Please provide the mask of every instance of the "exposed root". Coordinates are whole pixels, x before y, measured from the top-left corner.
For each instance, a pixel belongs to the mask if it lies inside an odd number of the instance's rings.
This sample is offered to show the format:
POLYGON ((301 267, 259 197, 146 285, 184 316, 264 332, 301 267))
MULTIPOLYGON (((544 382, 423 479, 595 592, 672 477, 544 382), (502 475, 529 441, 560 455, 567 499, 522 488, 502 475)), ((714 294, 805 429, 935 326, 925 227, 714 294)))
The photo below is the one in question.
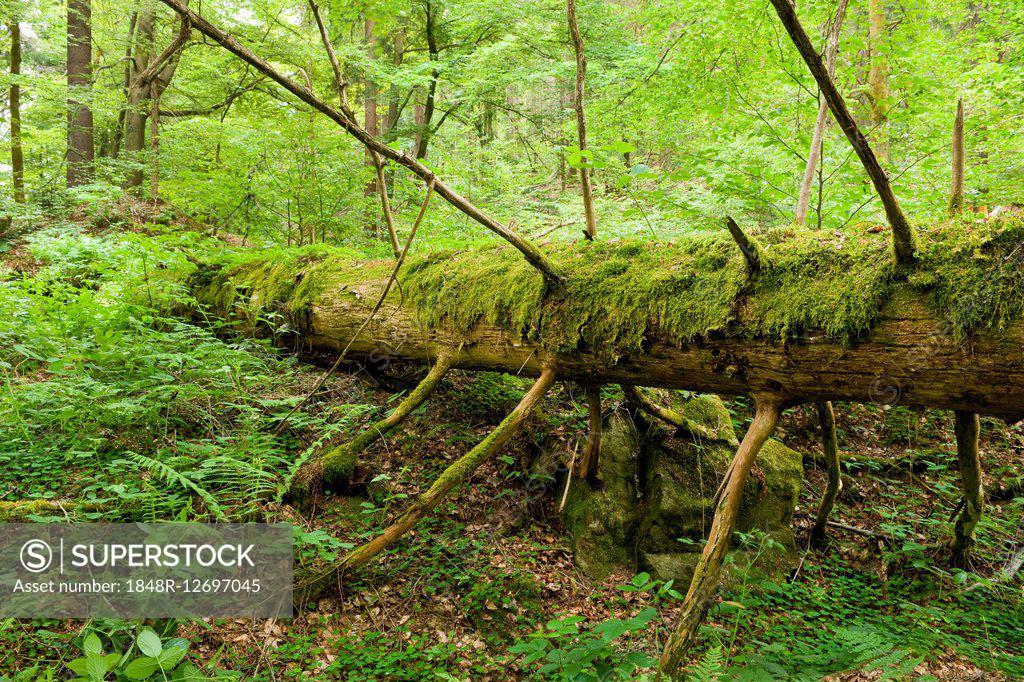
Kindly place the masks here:
POLYGON ((973 540, 973 531, 979 520, 984 506, 984 495, 981 466, 979 455, 980 420, 978 414, 964 411, 955 411, 955 431, 957 446, 957 455, 963 493, 963 507, 954 527, 954 536, 949 546, 949 555, 951 563, 962 565, 968 562, 973 540))
POLYGON ((755 396, 756 410, 755 416, 737 451, 728 474, 728 480, 716 509, 708 539, 694 572, 682 609, 676 631, 670 636, 658 665, 658 679, 672 679, 694 639, 718 588, 721 567, 728 548, 738 513, 744 486, 757 455, 774 430, 780 415, 780 401, 774 396, 755 396))
POLYGON ((821 543, 825 537, 825 529, 836 498, 842 487, 839 454, 836 435, 834 410, 831 401, 818 401, 816 405, 822 434, 823 454, 827 473, 827 484, 820 503, 815 523, 811 531, 811 543, 821 543))

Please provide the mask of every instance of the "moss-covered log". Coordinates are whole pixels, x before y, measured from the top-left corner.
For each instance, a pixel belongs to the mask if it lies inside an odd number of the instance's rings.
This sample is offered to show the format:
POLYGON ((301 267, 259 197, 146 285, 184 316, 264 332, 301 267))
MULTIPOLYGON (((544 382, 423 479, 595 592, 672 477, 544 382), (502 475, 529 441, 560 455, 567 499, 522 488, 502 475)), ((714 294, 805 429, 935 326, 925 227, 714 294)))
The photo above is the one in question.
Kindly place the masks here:
MULTIPOLYGON (((1024 223, 955 223, 922 231, 918 265, 909 275, 893 263, 884 236, 859 229, 840 235, 779 230, 757 235, 765 251, 761 271, 751 276, 732 239, 722 233, 677 240, 674 244, 592 243, 555 248, 553 254, 566 274, 564 287, 554 291, 510 247, 492 246, 420 257, 411 261, 374 321, 357 335, 349 354, 374 358, 393 356, 426 363, 447 348, 463 346, 455 367, 539 376, 546 360, 556 361, 560 379, 589 384, 617 383, 727 394, 772 393, 789 404, 818 400, 882 402, 971 411, 1015 420, 1024 416, 1024 322, 1024 270, 1021 265, 1024 223)), ((311 349, 334 350, 344 347, 362 324, 393 268, 391 260, 369 261, 348 250, 319 248, 248 253, 197 273, 192 282, 199 298, 221 314, 258 328, 261 320, 284 316, 299 343, 311 349)))

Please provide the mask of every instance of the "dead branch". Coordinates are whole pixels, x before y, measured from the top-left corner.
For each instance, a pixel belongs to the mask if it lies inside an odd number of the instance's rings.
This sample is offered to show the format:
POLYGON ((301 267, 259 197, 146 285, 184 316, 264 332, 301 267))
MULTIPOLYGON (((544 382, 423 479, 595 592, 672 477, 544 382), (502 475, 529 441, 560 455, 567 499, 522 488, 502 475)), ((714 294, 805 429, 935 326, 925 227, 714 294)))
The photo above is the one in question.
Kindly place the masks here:
POLYGON ((883 206, 892 231, 895 254, 898 262, 904 265, 910 265, 915 261, 916 240, 913 228, 900 207, 889 180, 867 140, 847 108, 844 99, 829 76, 825 66, 800 23, 795 9, 788 0, 771 0, 779 17, 815 79, 837 122, 844 132, 861 161, 874 186, 883 206))
POLYGON ((825 527, 837 496, 842 487, 839 454, 836 434, 834 409, 831 401, 817 401, 816 405, 821 429, 823 452, 828 478, 826 488, 821 500, 814 525, 811 531, 811 542, 820 542, 825 536, 825 527))
POLYGON ((733 219, 727 216, 726 223, 730 234, 736 242, 743 254, 750 272, 758 272, 761 268, 761 262, 760 247, 756 240, 745 233, 733 219))
POLYGON ((262 73, 269 77, 300 100, 331 119, 370 150, 405 167, 431 185, 438 194, 454 207, 475 221, 499 235, 522 253, 528 262, 542 273, 549 284, 556 285, 561 281, 556 267, 538 247, 518 233, 508 229, 458 193, 421 162, 381 142, 345 114, 317 97, 312 91, 277 71, 273 66, 244 46, 235 39, 190 9, 180 0, 160 0, 190 21, 193 27, 262 73))
POLYGON ((549 367, 541 375, 513 411, 482 441, 468 453, 448 467, 424 493, 392 524, 374 539, 354 550, 342 560, 339 570, 351 569, 364 565, 379 553, 393 544, 414 525, 437 506, 451 491, 460 485, 485 462, 494 456, 507 441, 518 432, 523 423, 555 381, 555 370, 549 367))
POLYGON ((658 679, 672 678, 692 643, 718 589, 721 567, 729 546, 738 513, 744 486, 757 455, 774 430, 780 415, 780 401, 772 396, 755 396, 756 409, 754 418, 737 451, 730 468, 729 479, 715 511, 708 541, 696 566, 675 632, 670 636, 658 665, 658 679))
POLYGON ((964 204, 965 159, 964 136, 964 114, 963 97, 958 100, 952 135, 952 158, 951 191, 948 209, 951 216, 962 212, 964 204))

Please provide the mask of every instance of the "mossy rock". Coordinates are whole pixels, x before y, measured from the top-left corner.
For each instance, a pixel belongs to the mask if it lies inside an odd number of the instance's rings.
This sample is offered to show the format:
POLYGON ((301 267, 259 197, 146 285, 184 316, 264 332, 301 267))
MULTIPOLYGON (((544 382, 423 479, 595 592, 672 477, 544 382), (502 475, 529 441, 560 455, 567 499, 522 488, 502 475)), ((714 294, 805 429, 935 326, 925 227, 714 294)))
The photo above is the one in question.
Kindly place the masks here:
MULTIPOLYGON (((736 451, 737 440, 729 411, 717 396, 678 397, 672 407, 700 426, 716 434, 714 440, 668 434, 662 429, 639 425, 623 412, 612 417, 605 432, 600 463, 600 487, 595 489, 581 481, 574 481, 564 515, 577 564, 591 577, 603 578, 618 566, 626 570, 649 569, 660 578, 689 578, 713 518, 713 496, 736 451)), ((795 548, 790 526, 802 479, 802 456, 773 438, 766 443, 742 495, 737 532, 763 531, 789 551, 795 548)))
POLYGON ((586 574, 597 579, 602 579, 618 568, 630 568, 635 564, 633 548, 640 520, 640 501, 637 486, 638 457, 642 450, 640 435, 632 421, 622 413, 610 417, 608 427, 603 435, 600 462, 600 486, 592 487, 584 480, 573 480, 563 513, 563 521, 571 536, 573 556, 576 562, 586 574))

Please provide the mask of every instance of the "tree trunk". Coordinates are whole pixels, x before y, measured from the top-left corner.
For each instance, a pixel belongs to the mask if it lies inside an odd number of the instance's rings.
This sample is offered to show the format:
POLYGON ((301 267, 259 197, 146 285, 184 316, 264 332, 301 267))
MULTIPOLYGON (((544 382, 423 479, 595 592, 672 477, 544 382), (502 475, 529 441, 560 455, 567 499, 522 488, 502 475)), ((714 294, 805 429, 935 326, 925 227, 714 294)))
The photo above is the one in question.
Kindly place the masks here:
POLYGON ((722 563, 728 550, 739 509, 743 489, 757 455, 774 430, 780 414, 780 404, 775 396, 757 396, 755 417, 741 443, 729 469, 725 485, 717 505, 706 545, 696 566, 682 609, 676 630, 670 637, 658 665, 659 676, 674 676, 705 617, 718 588, 722 563))
MULTIPOLYGON (((373 79, 368 75, 364 83, 364 129, 376 138, 379 134, 379 128, 377 110, 377 86, 373 79)), ((377 39, 375 33, 375 21, 369 18, 364 18, 364 36, 366 55, 371 64, 376 58, 376 51, 377 39)), ((371 197, 375 195, 377 191, 376 173, 367 183, 364 189, 364 196, 371 197)), ((372 150, 367 149, 365 153, 365 166, 376 169, 372 150)), ((371 213, 372 230, 374 234, 379 233, 376 221, 371 213)))
POLYGON ((157 203, 159 196, 159 97, 155 80, 150 85, 150 158, 150 198, 152 203, 157 203))
MULTIPOLYGON (((392 139, 400 118, 401 108, 400 88, 394 83, 390 86, 388 101, 388 109, 384 131, 385 139, 392 139)), ((400 26, 395 29, 393 36, 393 43, 392 64, 396 69, 402 65, 404 54, 405 29, 400 26)))
MULTIPOLYGON (((799 189, 794 221, 797 225, 805 225, 813 189, 815 176, 821 159, 824 140, 829 123, 829 108, 827 100, 821 95, 816 122, 806 163, 805 172, 799 189)), ((840 0, 835 14, 826 31, 825 68, 829 77, 834 79, 838 51, 842 26, 848 0, 840 0)))
POLYGON ((821 430, 823 449, 823 456, 826 464, 827 484, 820 503, 815 522, 810 534, 812 542, 821 542, 825 536, 825 529, 836 498, 842 486, 839 456, 835 424, 835 416, 833 406, 830 401, 818 401, 816 405, 821 430))
MULTIPOLYGON (((968 345, 951 334, 945 320, 908 287, 897 289, 868 332, 847 346, 810 331, 800 339, 778 340, 751 337, 743 331, 747 313, 739 307, 735 334, 721 333, 700 341, 686 342, 652 328, 642 350, 616 358, 584 348, 555 355, 561 379, 586 384, 621 384, 680 389, 728 395, 769 392, 783 396, 789 404, 826 400, 892 404, 973 411, 1014 420, 1024 417, 1024 369, 1019 348, 1024 344, 1024 321, 1011 322, 1004 331, 977 333, 968 345)), ((296 346, 334 354, 354 337, 349 353, 353 358, 383 355, 426 363, 445 350, 465 345, 454 367, 538 376, 551 352, 535 339, 482 323, 466 335, 443 327, 423 329, 418 310, 408 297, 392 290, 370 329, 359 329, 387 281, 387 275, 368 275, 365 268, 345 267, 321 280, 300 267, 294 275, 307 285, 327 293, 301 306, 301 314, 292 314, 287 300, 264 310, 266 297, 244 280, 233 281, 229 270, 203 274, 209 283, 196 289, 199 299, 215 305, 213 314, 235 318, 250 306, 257 307, 253 315, 282 314, 297 331, 296 346), (235 291, 236 286, 249 293, 224 297, 223 291, 235 291)), ((559 306, 545 306, 545 315, 557 317, 559 306)), ((242 322, 249 329, 255 320, 242 322)))
POLYGON ((144 174, 141 166, 146 145, 146 128, 153 106, 153 98, 158 101, 171 82, 176 70, 183 40, 180 33, 164 51, 158 55, 155 48, 157 0, 143 0, 136 25, 136 39, 131 60, 125 116, 124 151, 129 154, 132 160, 140 164, 139 168, 129 173, 125 184, 128 188, 139 187, 143 184, 144 174), (175 46, 179 47, 168 55, 165 51, 175 46), (155 63, 163 57, 162 64, 155 63), (153 73, 154 65, 160 67, 153 73))
POLYGON ((954 563, 964 564, 968 557, 973 540, 973 531, 979 520, 984 506, 984 492, 979 454, 980 420, 978 414, 958 409, 955 413, 955 431, 957 446, 957 455, 963 493, 963 508, 956 522, 950 552, 954 563))
MULTIPOLYGON (((428 147, 433 131, 431 127, 436 104, 436 91, 440 73, 436 65, 432 71, 424 103, 417 124, 416 146, 415 155, 417 159, 426 159, 428 147)), ((428 48, 428 56, 432 64, 436 64, 439 58, 439 53, 436 36, 436 18, 431 0, 425 0, 425 36, 428 48)))
MULTIPOLYGON (((584 104, 586 65, 584 45, 577 21, 575 0, 567 0, 567 11, 568 23, 576 57, 576 68, 574 106, 577 121, 578 143, 580 151, 587 150, 587 137, 584 104)), ((590 170, 586 165, 581 165, 579 169, 581 185, 581 191, 585 214, 585 223, 584 236, 591 241, 596 235, 596 214, 591 183, 590 170)), ((580 164, 586 164, 588 159, 582 159, 580 164)))
POLYGON ((964 204, 965 160, 964 133, 964 118, 963 97, 958 100, 952 135, 952 152, 951 193, 949 203, 949 214, 954 216, 962 212, 964 204))
POLYGON ((11 148, 11 157, 13 198, 16 203, 25 203, 24 176, 24 164, 21 131, 20 90, 19 79, 21 72, 21 41, 20 24, 17 20, 10 22, 11 40, 10 73, 12 77, 9 93, 11 148))
POLYGON ((92 86, 91 63, 91 0, 67 0, 67 62, 68 110, 66 179, 68 188, 88 183, 92 178, 92 166, 94 157, 93 118, 91 107, 92 86))
POLYGON ((868 0, 869 36, 868 40, 870 64, 868 79, 868 95, 872 125, 876 129, 875 148, 882 163, 886 165, 889 161, 889 148, 887 130, 889 89, 888 84, 889 66, 883 47, 886 31, 884 0, 868 0))

